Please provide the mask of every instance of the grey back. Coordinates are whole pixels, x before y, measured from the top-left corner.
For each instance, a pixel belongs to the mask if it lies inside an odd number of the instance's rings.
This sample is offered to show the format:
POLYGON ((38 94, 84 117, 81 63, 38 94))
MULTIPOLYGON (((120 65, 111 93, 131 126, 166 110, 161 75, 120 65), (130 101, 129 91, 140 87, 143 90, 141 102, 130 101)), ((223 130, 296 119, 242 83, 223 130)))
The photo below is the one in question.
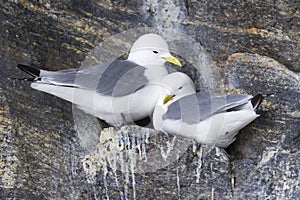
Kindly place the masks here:
POLYGON ((85 89, 94 90, 103 95, 116 97, 123 96, 130 94, 143 87, 148 83, 148 79, 144 76, 146 68, 138 65, 134 63, 127 60, 116 60, 110 63, 104 63, 96 65, 91 67, 80 69, 76 69, 62 70, 54 72, 44 71, 41 74, 42 77, 41 82, 44 83, 57 85, 62 86, 76 87, 85 89))
POLYGON ((239 95, 235 94, 231 95, 211 93, 205 92, 207 93, 199 93, 188 95, 169 105, 167 112, 163 116, 163 120, 169 119, 176 120, 182 119, 183 121, 190 124, 197 123, 201 121, 206 119, 214 114, 226 111, 245 104, 249 102, 252 97, 251 95, 243 94, 239 95))

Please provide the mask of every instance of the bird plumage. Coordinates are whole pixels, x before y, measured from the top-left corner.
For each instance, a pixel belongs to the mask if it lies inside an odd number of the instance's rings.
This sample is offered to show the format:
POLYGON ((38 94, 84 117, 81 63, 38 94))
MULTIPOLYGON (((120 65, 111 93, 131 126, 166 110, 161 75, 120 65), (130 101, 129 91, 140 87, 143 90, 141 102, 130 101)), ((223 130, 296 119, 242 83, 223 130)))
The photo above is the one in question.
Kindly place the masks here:
MULTIPOLYGON (((168 133, 192 138, 203 144, 209 144, 224 148, 231 144, 235 139, 236 134, 244 127, 258 117, 255 111, 258 107, 263 99, 263 95, 259 94, 253 97, 253 96, 246 94, 222 94, 203 92, 205 93, 194 93, 190 90, 184 96, 180 90, 186 89, 184 85, 181 86, 167 90, 165 90, 166 96, 162 95, 155 108, 153 116, 153 120, 154 128, 168 133), (177 94, 180 94, 180 98, 176 98, 177 94), (169 99, 166 102, 165 99, 169 99)), ((173 81, 178 83, 179 76, 173 81)))
POLYGON ((51 71, 43 70, 20 64, 17 66, 23 71, 33 77, 24 79, 32 81, 31 87, 38 90, 51 94, 63 99, 71 102, 84 111, 106 121, 110 124, 115 125, 120 125, 129 123, 143 118, 149 116, 152 112, 159 96, 160 81, 168 74, 167 70, 164 65, 165 62, 171 62, 174 64, 181 65, 179 61, 170 54, 167 43, 159 35, 153 34, 145 34, 138 39, 133 45, 127 60, 112 60, 112 62, 98 64, 94 66, 86 68, 51 71))

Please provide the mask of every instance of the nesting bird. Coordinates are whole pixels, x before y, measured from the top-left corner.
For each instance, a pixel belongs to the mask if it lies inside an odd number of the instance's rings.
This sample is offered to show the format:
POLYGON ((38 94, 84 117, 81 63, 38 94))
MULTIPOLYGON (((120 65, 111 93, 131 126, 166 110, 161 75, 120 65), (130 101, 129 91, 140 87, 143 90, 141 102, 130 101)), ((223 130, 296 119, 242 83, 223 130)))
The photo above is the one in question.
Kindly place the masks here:
POLYGON ((172 134, 185 136, 194 139, 200 143, 214 145, 220 147, 225 148, 233 142, 240 129, 241 129, 258 117, 255 111, 258 107, 263 99, 263 95, 259 94, 253 97, 253 96, 246 94, 220 94, 204 92, 206 93, 195 93, 195 90, 192 85, 192 81, 184 74, 178 72, 168 76, 169 78, 168 82, 172 82, 175 84, 166 83, 170 87, 166 87, 164 91, 165 93, 160 97, 154 110, 153 119, 153 124, 155 129, 172 134), (181 83, 177 80, 182 80, 182 83, 181 83))
POLYGON ((170 54, 168 45, 162 37, 156 34, 146 34, 138 38, 131 49, 127 60, 115 60, 111 62, 99 64, 88 68, 78 69, 72 69, 56 71, 49 71, 38 69, 29 66, 18 64, 19 68, 33 77, 25 80, 32 80, 31 87, 37 90, 45 92, 53 95, 73 103, 80 109, 103 120, 112 125, 118 126, 142 119, 152 114, 154 108, 160 93, 159 89, 161 80, 168 74, 164 64, 168 62, 181 66, 180 61, 170 54))
POLYGON ((17 65, 21 69, 33 77, 29 79, 32 88, 51 94, 73 103, 80 109, 103 120, 112 125, 119 126, 153 115, 153 124, 155 129, 168 133, 192 138, 203 144, 208 144, 225 148, 232 143, 240 130, 259 116, 255 112, 264 97, 260 94, 253 96, 246 94, 234 94, 196 93, 193 81, 186 74, 179 72, 169 74, 164 64, 168 62, 181 66, 180 61, 170 54, 168 45, 163 38, 155 34, 147 34, 142 36, 133 44, 127 60, 115 60, 111 62, 99 64, 88 68, 80 69, 72 69, 56 71, 48 71, 34 68, 24 65, 17 65))

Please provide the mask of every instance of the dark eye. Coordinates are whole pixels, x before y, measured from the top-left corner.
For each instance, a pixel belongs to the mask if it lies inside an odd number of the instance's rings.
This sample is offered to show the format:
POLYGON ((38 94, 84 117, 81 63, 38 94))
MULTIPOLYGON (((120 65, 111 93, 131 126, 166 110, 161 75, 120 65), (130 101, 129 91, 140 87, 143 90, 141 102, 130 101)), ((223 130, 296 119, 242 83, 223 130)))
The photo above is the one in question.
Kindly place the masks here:
POLYGON ((154 54, 158 54, 159 52, 154 50, 153 52, 154 54))
POLYGON ((182 89, 182 86, 181 86, 177 89, 180 90, 182 89))

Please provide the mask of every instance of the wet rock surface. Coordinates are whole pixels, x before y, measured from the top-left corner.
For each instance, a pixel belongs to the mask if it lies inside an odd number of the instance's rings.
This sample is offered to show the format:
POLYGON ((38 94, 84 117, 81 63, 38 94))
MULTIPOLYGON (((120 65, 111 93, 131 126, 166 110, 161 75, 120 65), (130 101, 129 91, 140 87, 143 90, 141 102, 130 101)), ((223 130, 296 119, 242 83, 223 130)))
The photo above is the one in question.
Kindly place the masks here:
MULTIPOLYGON (((269 198, 296 199, 300 196, 299 182, 300 110, 299 51, 300 32, 299 1, 250 1, 246 2, 234 1, 230 3, 219 1, 168 1, 164 2, 145 0, 140 2, 114 1, 19 1, 4 1, 0 3, 1 28, 0 33, 0 147, 1 151, 0 164, 0 192, 2 198, 29 199, 127 199, 259 199, 269 198), (112 35, 131 28, 138 28, 146 26, 172 28, 191 36, 207 51, 213 65, 218 71, 224 84, 219 90, 233 93, 246 92, 252 94, 259 92, 273 94, 266 99, 258 112, 262 116, 242 130, 237 139, 226 151, 208 147, 196 148, 192 141, 186 141, 187 149, 173 162, 153 172, 141 173, 133 173, 129 168, 126 172, 109 167, 105 168, 97 162, 91 163, 90 167, 97 166, 94 171, 94 178, 92 182, 83 158, 97 158, 97 148, 85 149, 74 126, 72 105, 52 96, 31 89, 27 82, 9 80, 8 77, 24 77, 23 73, 17 70, 16 65, 22 63, 53 70, 79 67, 89 52, 100 42, 112 35)), ((161 150, 159 146, 165 146, 173 139, 157 133, 145 146, 149 152, 153 149, 161 150)), ((138 133, 146 129, 132 129, 131 134, 138 133)), ((196 80, 194 73, 187 70, 196 80)), ((202 84, 197 82, 200 89, 202 84)), ((180 142, 185 139, 177 138, 180 142)))

